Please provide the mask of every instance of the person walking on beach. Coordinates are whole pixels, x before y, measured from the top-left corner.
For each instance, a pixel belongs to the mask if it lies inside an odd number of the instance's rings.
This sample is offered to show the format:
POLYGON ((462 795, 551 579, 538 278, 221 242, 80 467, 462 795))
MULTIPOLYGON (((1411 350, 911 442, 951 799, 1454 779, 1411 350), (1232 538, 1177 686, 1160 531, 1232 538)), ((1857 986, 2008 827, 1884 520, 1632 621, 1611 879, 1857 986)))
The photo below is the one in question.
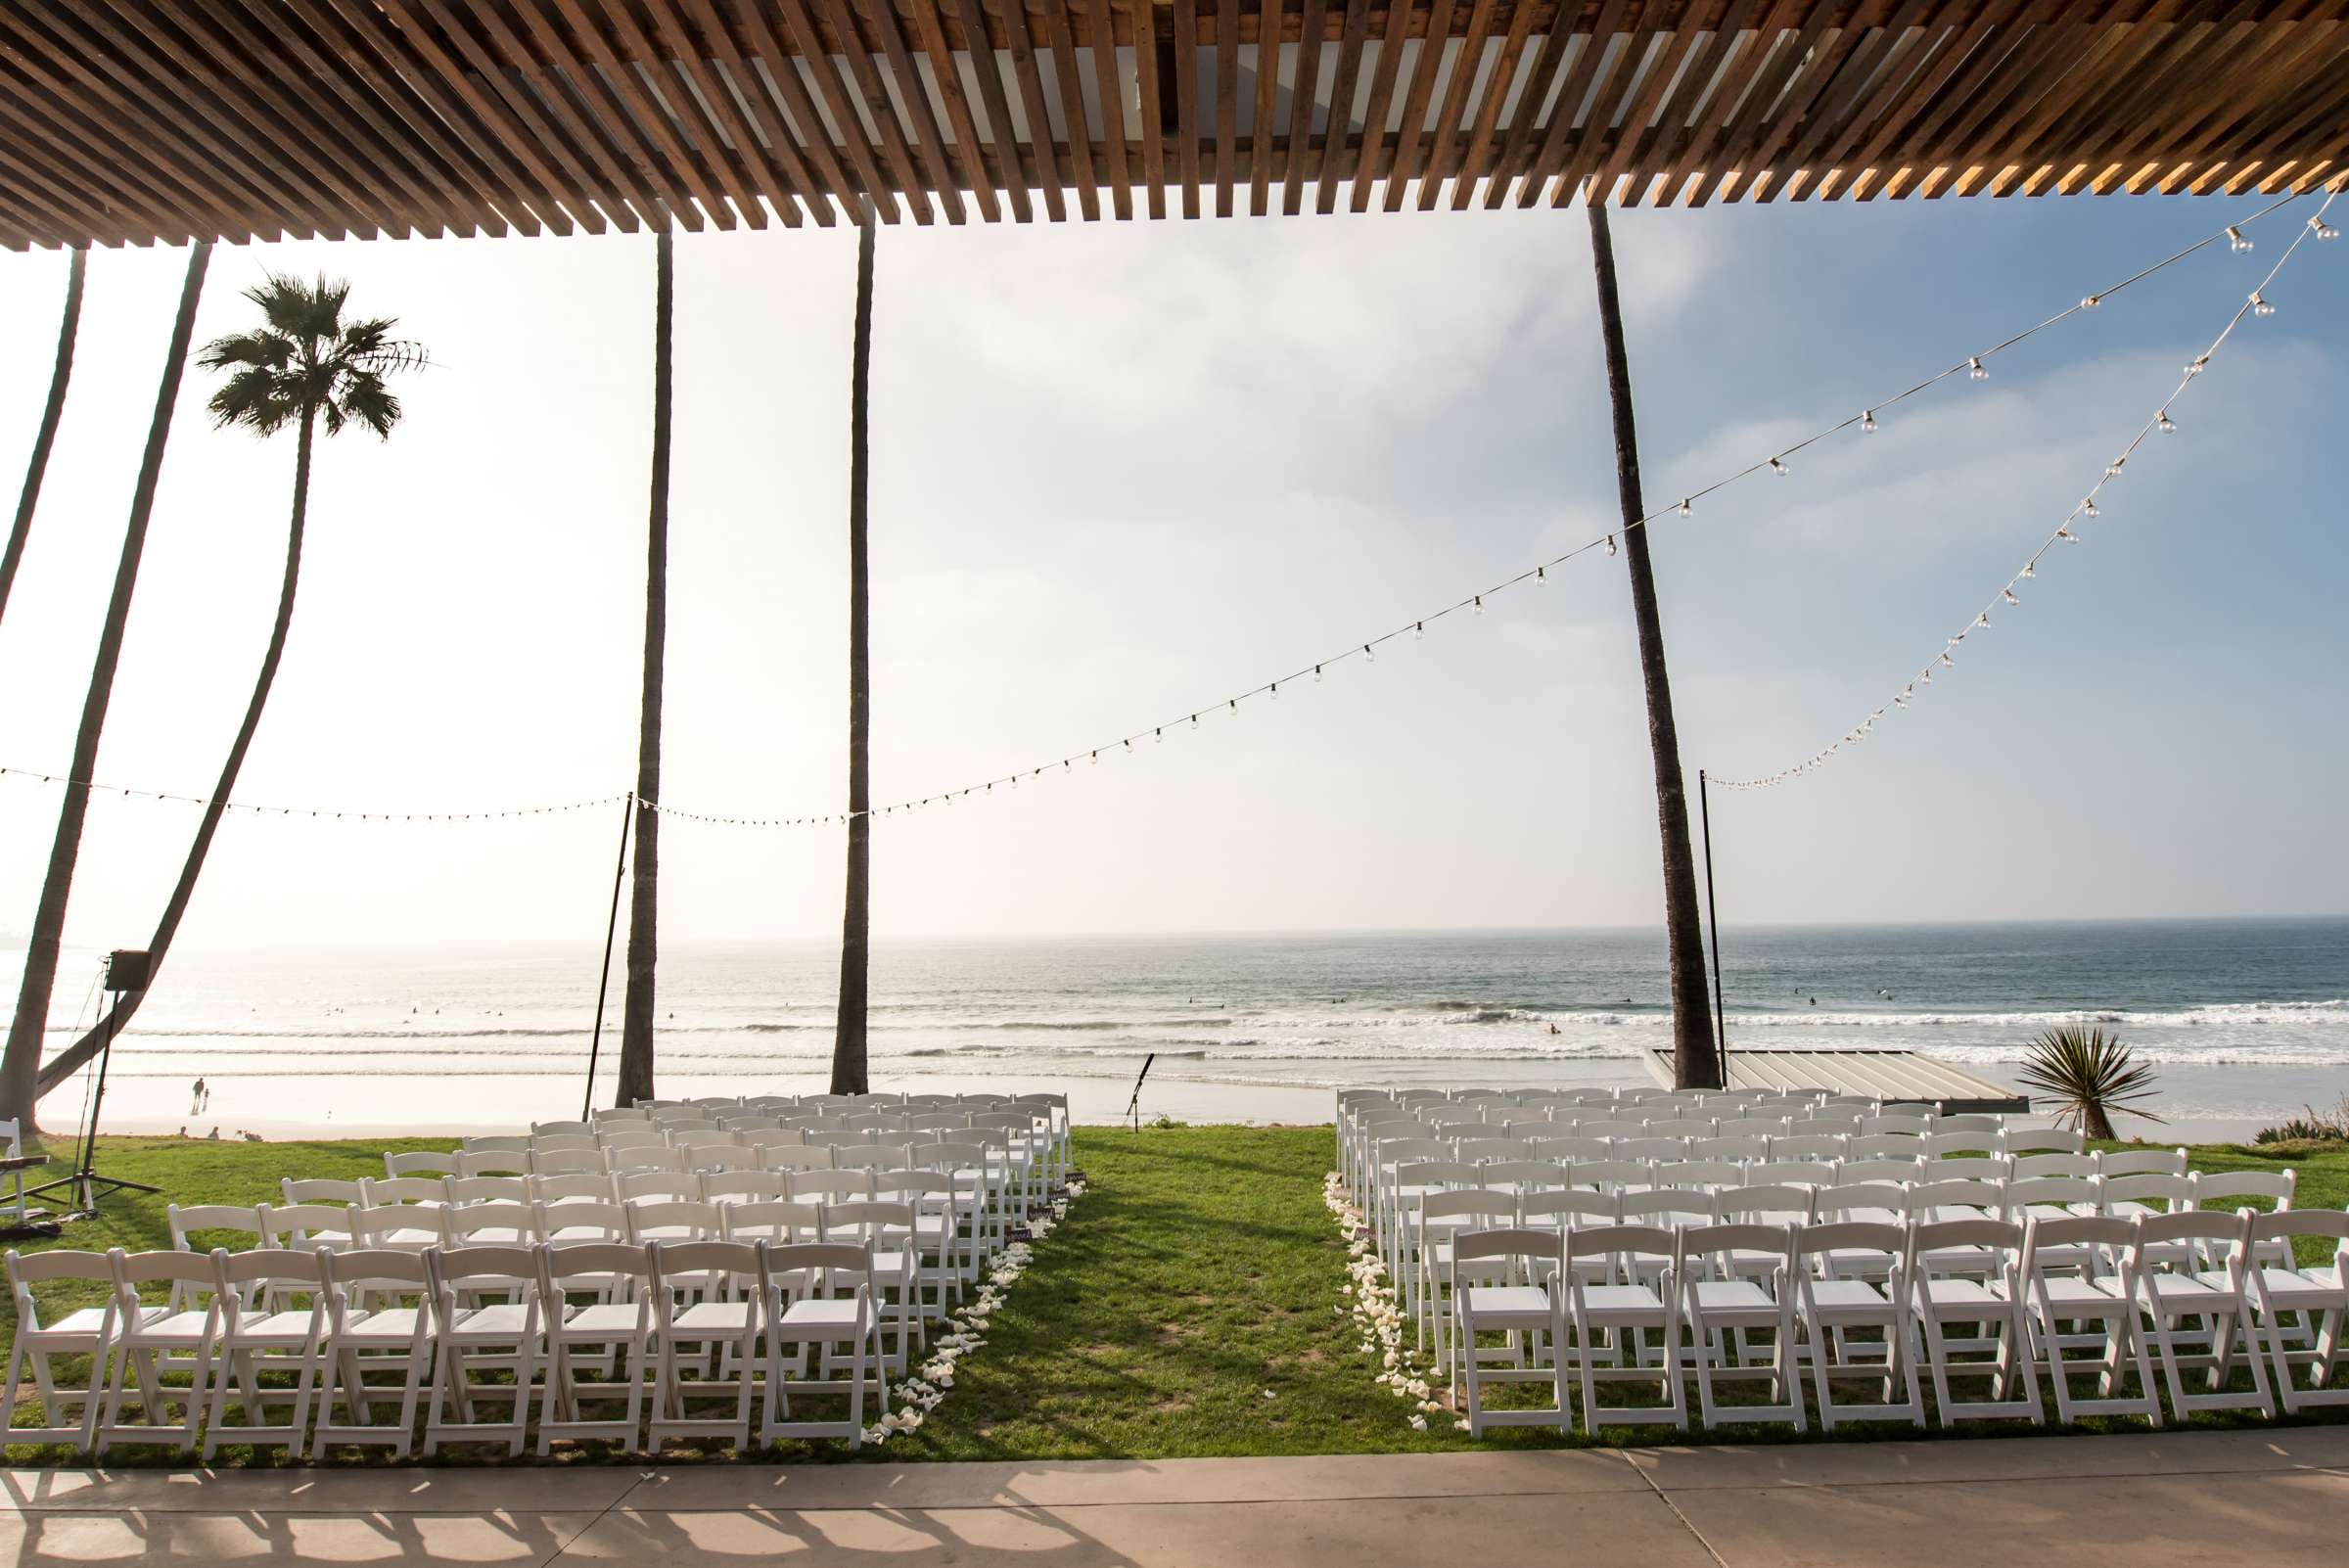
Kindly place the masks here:
POLYGON ((208 1090, 205 1080, 201 1076, 193 1084, 192 1114, 202 1113, 208 1103, 208 1090))

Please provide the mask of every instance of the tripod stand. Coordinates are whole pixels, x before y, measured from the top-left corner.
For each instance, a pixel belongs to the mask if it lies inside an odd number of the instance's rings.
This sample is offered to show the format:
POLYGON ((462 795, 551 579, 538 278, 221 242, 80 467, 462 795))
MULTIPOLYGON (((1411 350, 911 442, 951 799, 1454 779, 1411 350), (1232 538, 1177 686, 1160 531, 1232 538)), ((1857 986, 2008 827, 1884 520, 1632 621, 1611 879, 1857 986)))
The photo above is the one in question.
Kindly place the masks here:
POLYGON ((95 1173, 96 1140, 116 1032, 120 996, 146 990, 150 956, 146 952, 124 950, 112 953, 105 962, 103 988, 113 1000, 108 1010, 106 1035, 100 1051, 98 1071, 86 1115, 77 1132, 73 1174, 31 1189, 29 1196, 39 1196, 63 1189, 72 1207, 66 1220, 92 1218, 97 1214, 101 1187, 109 1194, 123 1190, 157 1194, 162 1189, 141 1182, 95 1173))

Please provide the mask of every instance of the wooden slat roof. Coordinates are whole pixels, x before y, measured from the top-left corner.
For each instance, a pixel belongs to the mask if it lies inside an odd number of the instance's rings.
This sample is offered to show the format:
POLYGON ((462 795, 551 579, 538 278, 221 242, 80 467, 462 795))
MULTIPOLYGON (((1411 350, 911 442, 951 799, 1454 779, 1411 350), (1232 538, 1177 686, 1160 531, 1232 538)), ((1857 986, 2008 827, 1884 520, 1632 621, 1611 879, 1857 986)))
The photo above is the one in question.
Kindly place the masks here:
MULTIPOLYGON (((1888 1048, 1750 1048, 1739 1044, 1727 1052, 1727 1089, 1811 1090, 1872 1096, 1885 1102, 1933 1104, 1945 1112, 2029 1112, 2031 1100, 2019 1091, 1950 1063, 1912 1051, 1888 1048)), ((1648 1049, 1643 1059, 1652 1078, 1668 1087, 1674 1084, 1673 1053, 1668 1050, 1648 1049)))
POLYGON ((1596 189, 1623 203, 2079 191, 2277 191, 2342 182, 2349 136, 2349 0, 2225 4, 2169 0, 8 0, 0 6, 0 245, 633 230, 670 214, 685 227, 832 224, 871 200, 885 221, 1014 220, 1563 205, 1596 189))

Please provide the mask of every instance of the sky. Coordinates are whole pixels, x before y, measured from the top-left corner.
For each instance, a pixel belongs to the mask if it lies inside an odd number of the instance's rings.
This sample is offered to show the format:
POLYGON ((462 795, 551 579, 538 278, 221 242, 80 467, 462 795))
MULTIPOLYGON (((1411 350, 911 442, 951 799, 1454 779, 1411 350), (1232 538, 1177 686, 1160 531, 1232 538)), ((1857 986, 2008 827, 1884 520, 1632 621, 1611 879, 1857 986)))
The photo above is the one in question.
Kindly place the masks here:
MULTIPOLYGON (((875 795, 921 797, 1076 754, 1073 771, 876 825, 874 917, 878 936, 1642 924, 1662 908, 1652 780, 1624 563, 1599 553, 1234 714, 1222 699, 1344 651, 1604 533, 1615 520, 1613 451, 1584 214, 1550 210, 884 230, 879 237, 871 418, 875 795), (1198 726, 1087 765, 1090 747, 1204 710, 1198 726)), ((2341 605, 2349 559, 2333 459, 2349 400, 2349 244, 2305 244, 2270 292, 2279 312, 2247 321, 2083 530, 1916 707, 1816 775, 1712 802, 1725 923, 2323 913, 2349 910, 2341 605)), ((548 805, 622 792, 633 779, 649 449, 653 242, 619 236, 230 246, 214 252, 197 339, 245 328, 263 270, 327 271, 433 354, 389 443, 356 432, 321 445, 294 636, 239 797, 308 808, 434 811, 548 805)), ((1652 530, 1684 763, 1734 778, 1798 761, 1887 700, 2071 509, 2315 209, 2312 198, 2250 224, 2253 253, 2213 246, 1958 376, 1652 530)), ((1614 224, 1648 500, 1657 506, 1769 456, 2258 208, 2259 199, 2076 198, 1806 204, 1617 213, 1614 224)), ((845 798, 850 230, 680 236, 665 795, 678 807, 766 817, 836 811, 845 798)), ((621 817, 617 807, 515 821, 399 825, 232 815, 182 932, 188 946, 390 946, 601 939, 621 817)), ((111 783, 202 794, 220 765, 267 636, 282 557, 294 444, 208 427, 209 375, 192 368, 183 390, 98 776, 111 783)), ((64 768, 119 541, 185 253, 95 253, 72 390, 23 570, 0 629, 0 765, 64 768)), ((669 819, 662 838, 665 937, 822 940, 840 920, 843 830, 744 831, 669 819)), ((193 807, 101 797, 91 813, 67 940, 100 947, 143 944, 197 818, 193 807)), ((65 259, 0 254, 0 481, 12 500, 47 385, 65 259)), ((29 928, 60 792, 0 778, 0 934, 29 928)))

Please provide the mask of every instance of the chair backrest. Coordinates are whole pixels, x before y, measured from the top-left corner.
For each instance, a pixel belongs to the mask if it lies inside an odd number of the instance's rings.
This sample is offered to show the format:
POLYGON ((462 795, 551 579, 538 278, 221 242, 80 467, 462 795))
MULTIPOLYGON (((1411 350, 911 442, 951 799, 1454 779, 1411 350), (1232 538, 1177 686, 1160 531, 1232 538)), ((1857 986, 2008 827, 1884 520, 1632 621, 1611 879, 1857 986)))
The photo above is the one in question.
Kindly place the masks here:
POLYGON ((636 1172, 618 1175, 611 1178, 611 1193, 618 1202, 628 1203, 643 1200, 673 1200, 698 1201, 702 1195, 702 1183, 699 1177, 678 1173, 659 1172, 636 1172))
POLYGON ((486 1152, 465 1151, 456 1155, 455 1174, 464 1176, 528 1176, 531 1170, 531 1155, 528 1152, 486 1152))
POLYGON ((1688 1140, 1678 1136, 1661 1137, 1643 1136, 1616 1139, 1611 1146, 1611 1153, 1618 1159, 1657 1162, 1664 1161, 1679 1162, 1688 1158, 1688 1140))
POLYGON ((1714 1136, 1721 1138, 1746 1138, 1764 1140, 1773 1136, 1789 1135, 1790 1130, 1787 1118, 1774 1116, 1745 1116, 1723 1119, 1718 1125, 1714 1136))
POLYGON ((600 1242, 627 1242, 629 1235, 627 1210, 621 1204, 610 1201, 608 1190, 603 1201, 570 1201, 538 1205, 538 1231, 548 1245, 563 1247, 600 1242))
POLYGON ((2247 1198, 2263 1199, 2281 1209, 2290 1209, 2296 1192, 2297 1171, 2288 1168, 2276 1172, 2251 1172, 2201 1173, 2196 1176, 2196 1207, 2209 1208, 2224 1204, 2230 1207, 2238 1206, 2236 1200, 2247 1198))
POLYGON ((1412 1162, 1397 1166, 1391 1178, 1397 1187, 1439 1187, 1471 1188, 1486 1184, 1482 1167, 1457 1160, 1412 1162))
POLYGON ((651 1274, 646 1247, 623 1241, 592 1241, 537 1249, 540 1292, 552 1303, 576 1292, 601 1299, 609 1298, 623 1281, 636 1286, 627 1293, 645 1308, 641 1287, 651 1274))
MULTIPOLYGON (((1568 1227, 1564 1233, 1564 1251, 1568 1264, 1585 1258, 1630 1260, 1657 1258, 1677 1262, 1680 1252, 1677 1232, 1672 1227, 1638 1223, 1620 1223, 1568 1227)), ((1579 1281, 1579 1274, 1568 1276, 1579 1281)))
POLYGON ((2188 1154, 2184 1147, 2172 1148, 2099 1152, 2096 1156, 2099 1174, 2109 1177, 2147 1175, 2185 1176, 2188 1171, 2188 1154))
POLYGON ((531 1147, 531 1139, 526 1135, 468 1136, 460 1140, 458 1152, 488 1153, 528 1153, 531 1147))
POLYGON ((1606 1160, 1610 1157, 1611 1142, 1607 1139, 1582 1136, 1577 1133, 1525 1140, 1529 1157, 1549 1161, 1606 1160))
POLYGON ((1889 1112, 1861 1118, 1860 1128, 1863 1134, 1888 1134, 1920 1135, 1934 1130, 1933 1119, 1927 1115, 1889 1112))
POLYGON ((2252 1233, 2250 1211, 2233 1213, 2211 1210, 2175 1210, 2165 1213, 2142 1215, 2134 1221, 2135 1233, 2134 1244, 2141 1268, 2147 1264, 2145 1248, 2185 1241, 2221 1244, 2230 1250, 2224 1260, 2229 1267, 2248 1262, 2252 1233))
POLYGON ((820 1239, 822 1231, 822 1205, 776 1200, 730 1203, 720 1206, 721 1233, 730 1240, 790 1242, 820 1239))
POLYGON ((1793 1185, 1823 1186, 1835 1184, 1838 1173, 1834 1165, 1822 1162, 1774 1159, 1747 1166, 1744 1182, 1749 1185, 1793 1185))
POLYGON ((108 1253, 117 1301, 127 1306, 136 1300, 140 1286, 170 1285, 191 1287, 207 1295, 218 1289, 218 1274, 212 1250, 187 1250, 127 1252, 115 1248, 108 1253))
POLYGON ((906 1168, 912 1161, 909 1145, 902 1142, 876 1142, 865 1145, 834 1147, 836 1168, 874 1170, 906 1168))
POLYGON ((590 1147, 581 1149, 536 1151, 532 1158, 533 1173, 542 1176, 584 1174, 599 1175, 609 1171, 608 1157, 600 1147, 590 1147))
POLYGON ((1692 1139, 1688 1145, 1691 1158, 1702 1160, 1718 1160, 1752 1163, 1769 1159, 1769 1137, 1765 1135, 1746 1135, 1740 1134, 1692 1139))
POLYGON ((1667 1224, 1688 1222, 1691 1219, 1703 1222, 1711 1222, 1718 1218, 1713 1192, 1708 1187, 1691 1187, 1677 1189, 1652 1189, 1627 1192, 1617 1195, 1617 1222, 1628 1224, 1661 1222, 1667 1224))
POLYGON ((788 1173, 788 1197, 795 1201, 834 1202, 867 1198, 873 1190, 873 1177, 871 1172, 845 1170, 821 1170, 788 1173))
POLYGON ((1925 1153, 1922 1140, 1914 1134, 1883 1132, 1856 1135, 1847 1140, 1844 1157, 1848 1160, 1865 1160, 1882 1159, 1908 1161, 1921 1160, 1925 1153))
POLYGON ((447 1177, 431 1177, 412 1176, 378 1179, 361 1178, 362 1202, 368 1207, 427 1204, 437 1206, 445 1202, 447 1177))
POLYGON ((1521 1159, 1493 1162, 1478 1169, 1483 1182, 1488 1187, 1512 1187, 1522 1191, 1561 1187, 1569 1183, 1569 1169, 1566 1164, 1521 1159))
POLYGON ((1834 1272, 1838 1268, 1848 1268, 1855 1254, 1874 1254, 1887 1261, 1895 1272, 1904 1269, 1908 1258, 1910 1229, 1906 1224, 1864 1220, 1829 1220, 1824 1218, 1794 1228, 1795 1267, 1799 1272, 1834 1272))
POLYGON ((2000 1152, 2015 1155, 2044 1151, 2082 1153, 2085 1146, 2084 1134, 2077 1129, 2045 1128, 2041 1129, 2020 1129, 2008 1128, 2000 1134, 2000 1152))
POLYGON ((839 1239, 845 1235, 851 1238, 878 1240, 885 1231, 909 1231, 915 1222, 915 1209, 910 1203, 870 1199, 853 1199, 823 1205, 822 1225, 825 1239, 839 1239))
POLYGON ((430 1289, 442 1308, 442 1321, 449 1321, 454 1310, 454 1291, 460 1286, 484 1286, 509 1292, 520 1302, 534 1303, 538 1296, 539 1249, 526 1246, 500 1245, 473 1245, 428 1249, 424 1254, 430 1289))
POLYGON ((1558 1264, 1562 1257, 1562 1234, 1556 1231, 1503 1226, 1462 1232, 1452 1240, 1452 1258, 1454 1270, 1489 1275, 1499 1273, 1518 1279, 1533 1279, 1558 1264))
POLYGON ((322 1253, 328 1285, 348 1295, 362 1290, 424 1293, 429 1289, 428 1268, 422 1252, 400 1249, 351 1248, 322 1253))
POLYGON ((530 1178, 526 1176, 455 1176, 445 1179, 444 1202, 457 1205, 495 1202, 530 1202, 533 1196, 530 1178))
POLYGON ((739 1145, 697 1146, 684 1151, 688 1173, 700 1175, 734 1172, 755 1172, 760 1170, 760 1150, 739 1145))
POLYGON ((1985 1217, 2005 1215, 2005 1187, 2003 1183, 1964 1179, 1947 1179, 1917 1182, 1908 1189, 1909 1210, 1912 1217, 1924 1219, 1943 1209, 1971 1209, 1981 1211, 1985 1217))
POLYGON ((399 1237, 399 1244, 422 1244, 428 1239, 436 1245, 440 1233, 438 1207, 393 1204, 361 1207, 347 1216, 351 1246, 364 1249, 390 1249, 399 1237))
POLYGON ((2279 1209, 2274 1211, 2253 1211, 2251 1215, 2251 1235, 2254 1242, 2283 1241, 2287 1244, 2300 1237, 2313 1237, 2336 1242, 2334 1268, 2344 1270, 2335 1277, 2349 1283, 2349 1212, 2325 1209, 2279 1209))
POLYGON ((667 1147, 667 1138, 659 1129, 648 1123, 637 1125, 623 1125, 598 1130, 597 1144, 609 1154, 625 1148, 642 1147, 667 1147))
POLYGON ((2042 1153, 2019 1156, 2012 1159, 2011 1178, 2027 1179, 2048 1176, 2093 1177, 2101 1173, 2096 1155, 2068 1153, 2042 1153))
POLYGON ((2004 1187, 2007 1217, 2020 1219, 2027 1209, 2057 1207, 2082 1209, 2089 1212, 2101 1207, 2099 1181, 2093 1177, 2049 1176, 2009 1180, 2004 1187))
POLYGON ((582 1173, 577 1175, 540 1176, 531 1178, 531 1197, 543 1204, 566 1204, 578 1201, 614 1202, 613 1180, 609 1176, 582 1173))
POLYGON ((5 1267, 18 1315, 17 1327, 20 1334, 46 1326, 32 1290, 33 1285, 65 1281, 104 1285, 110 1308, 103 1325, 112 1328, 114 1267, 110 1253, 63 1248, 24 1254, 12 1247, 5 1253, 5 1267))
POLYGON ((299 1178, 289 1176, 281 1178, 281 1190, 287 1205, 333 1204, 357 1205, 363 1201, 362 1183, 355 1179, 324 1178, 299 1178))
POLYGON ((1497 1137, 1479 1137, 1460 1140, 1455 1150, 1455 1157, 1463 1163, 1478 1164, 1523 1158, 1526 1153, 1525 1144, 1519 1139, 1497 1137))
POLYGON ((2014 1175, 2014 1162, 2006 1156, 1995 1155, 1958 1155, 1936 1158, 1923 1162, 1920 1178, 1934 1180, 1946 1179, 2004 1180, 2011 1179, 2014 1175))
POLYGON ((2121 1202, 2142 1205, 2157 1203, 2165 1205, 2168 1212, 2181 1212, 2200 1206, 2199 1184, 2193 1176, 2162 1174, 2107 1177, 2100 1184, 2102 1201, 2107 1211, 2121 1202))
POLYGON ((1708 1188, 1745 1184, 1745 1168, 1742 1163, 1715 1161, 1686 1160, 1674 1162, 1660 1162, 1652 1170, 1650 1178, 1654 1185, 1665 1188, 1708 1188))
POLYGON ((1570 1166, 1570 1178, 1573 1185, 1620 1189, 1630 1187, 1643 1187, 1647 1184, 1650 1167, 1645 1162, 1615 1160, 1577 1160, 1570 1166))
POLYGON ((582 1121, 554 1121, 533 1123, 531 1127, 531 1137, 542 1139, 549 1136, 585 1135, 592 1133, 594 1124, 582 1121))
POLYGON ((1726 1207, 1719 1222, 1686 1226, 1680 1232, 1683 1269, 1689 1261, 1703 1261, 1714 1273, 1724 1278, 1750 1275, 1761 1259, 1775 1258, 1779 1270, 1792 1271, 1796 1229, 1801 1221, 1773 1222, 1728 1219, 1726 1207))
POLYGON ((1752 1222, 1775 1224, 1810 1222, 1816 1211, 1816 1189, 1808 1185, 1770 1184, 1725 1187, 1715 1194, 1715 1213, 1724 1224, 1752 1222))
POLYGON ((314 1240, 348 1240, 351 1209, 348 1205, 295 1204, 268 1207, 263 1211, 264 1234, 263 1247, 269 1249, 289 1247, 305 1248, 314 1240))
POLYGON ((1881 1182, 1860 1182, 1841 1184, 1817 1189, 1814 1201, 1814 1212, 1819 1223, 1841 1222, 1842 1217, 1857 1211, 1880 1211, 1898 1215, 1905 1214, 1908 1206, 1908 1188, 1900 1184, 1881 1182))
POLYGON ((705 1201, 720 1204, 742 1202, 778 1200, 788 1197, 788 1178, 785 1174, 772 1172, 724 1172, 707 1174, 702 1178, 701 1198, 705 1201))
POLYGON ((1576 1187, 1527 1192, 1521 1196, 1518 1205, 1518 1223, 1523 1226, 1547 1229, 1589 1222, 1613 1224, 1619 1217, 1619 1199, 1614 1193, 1576 1187))
POLYGON ((698 1149, 708 1147, 730 1147, 739 1145, 739 1134, 733 1130, 715 1127, 710 1129, 677 1130, 672 1129, 671 1146, 681 1149, 698 1149))
POLYGON ((530 1151, 534 1158, 552 1153, 593 1151, 601 1149, 596 1136, 588 1133, 532 1136, 530 1151))
POLYGON ((677 1241, 655 1240, 648 1248, 655 1316, 666 1324, 676 1310, 676 1295, 680 1290, 700 1298, 714 1289, 737 1295, 761 1289, 765 1275, 755 1242, 712 1238, 677 1241))
POLYGON ((804 1146, 805 1134, 800 1129, 792 1128, 770 1127, 744 1130, 741 1135, 742 1146, 750 1148, 790 1147, 804 1146))
POLYGON ((1909 1182, 1938 1177, 1944 1174, 1932 1169, 1928 1162, 1915 1159, 1850 1159, 1836 1162, 1834 1180, 1836 1184, 1884 1181, 1909 1182))
POLYGON ((451 1248, 472 1245, 472 1238, 485 1232, 500 1232, 495 1244, 534 1243, 538 1238, 539 1213, 536 1204, 521 1201, 496 1201, 444 1208, 441 1212, 441 1246, 451 1248))
POLYGON ((654 1172, 684 1174, 687 1169, 685 1151, 664 1145, 628 1145, 607 1150, 607 1163, 615 1173, 654 1172))
POLYGON ((306 1297, 314 1311, 324 1307, 328 1283, 323 1250, 272 1248, 234 1254, 219 1248, 210 1254, 215 1269, 214 1288, 222 1297, 234 1296, 254 1310, 271 1295, 279 1298, 276 1304, 283 1311, 290 1297, 306 1297))
POLYGON ((1986 1132, 1995 1133, 2003 1130, 2005 1124, 2004 1116, 1988 1113, 1958 1113, 1934 1117, 1926 1131, 1933 1133, 1966 1132, 1971 1133, 1986 1132))
POLYGON ((246 1206, 206 1204, 184 1206, 172 1202, 166 1209, 168 1230, 174 1250, 184 1252, 192 1250, 209 1251, 209 1246, 197 1250, 190 1238, 197 1232, 228 1232, 237 1236, 241 1245, 267 1245, 267 1205, 246 1206))
POLYGON ((1507 1226, 1517 1219, 1519 1202, 1515 1195, 1490 1189, 1462 1189, 1430 1193, 1421 1200, 1416 1218, 1422 1231, 1444 1226, 1458 1229, 1458 1222, 1465 1220, 1485 1222, 1485 1228, 1507 1226))
POLYGON ((626 1208, 630 1241, 646 1241, 654 1230, 683 1230, 698 1238, 716 1238, 721 1234, 722 1222, 718 1206, 700 1201, 652 1200, 630 1203, 626 1208))
POLYGON ((771 1296, 825 1295, 847 1287, 861 1292, 869 1287, 874 1266, 870 1243, 840 1241, 819 1241, 782 1244, 761 1239, 755 1248, 771 1296))
POLYGON ((385 1154, 386 1176, 393 1179, 417 1176, 443 1176, 457 1173, 457 1162, 454 1154, 430 1151, 401 1152, 385 1154))
POLYGON ((826 1145, 767 1145, 760 1148, 762 1169, 772 1172, 797 1172, 834 1169, 834 1150, 826 1145))
POLYGON ((2068 1272, 2081 1266, 2081 1248, 2135 1251, 2136 1234, 2135 1222, 2109 1216, 2035 1216, 2026 1222, 2023 1266, 2027 1274, 2039 1275, 2052 1266, 2068 1272))
POLYGON ((1845 1157, 1848 1139, 1842 1135, 1796 1132, 1787 1136, 1771 1138, 1770 1157, 1773 1162, 1799 1160, 1828 1162, 1845 1157))
POLYGON ((1963 1249, 1988 1248, 2000 1253, 1999 1271, 2008 1273, 2020 1267, 2024 1238, 2024 1226, 2012 1221, 1994 1218, 1958 1218, 1945 1220, 1918 1222, 1911 1230, 1912 1257, 1926 1257, 1938 1253, 1951 1253, 1963 1249))

